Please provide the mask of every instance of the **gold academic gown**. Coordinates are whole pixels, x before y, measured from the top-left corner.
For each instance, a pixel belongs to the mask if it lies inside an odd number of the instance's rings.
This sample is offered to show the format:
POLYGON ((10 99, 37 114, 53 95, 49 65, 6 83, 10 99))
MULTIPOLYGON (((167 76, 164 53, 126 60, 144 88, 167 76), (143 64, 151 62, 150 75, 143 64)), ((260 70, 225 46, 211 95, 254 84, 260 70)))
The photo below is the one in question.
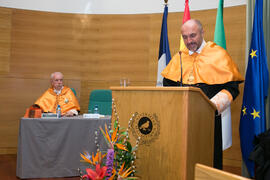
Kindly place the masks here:
POLYGON ((72 109, 77 109, 75 110, 80 111, 80 107, 76 97, 75 96, 71 89, 65 86, 64 86, 61 92, 62 93, 58 95, 54 92, 53 88, 50 88, 34 103, 40 106, 43 110, 45 112, 49 112, 56 113, 56 108, 58 104, 60 105, 62 114, 64 114, 68 111, 72 109))
MULTIPOLYGON (((183 72, 182 73, 182 80, 183 84, 191 84, 204 83, 209 85, 218 84, 222 84, 233 81, 237 81, 242 82, 244 79, 239 72, 237 67, 226 50, 221 47, 217 45, 214 42, 208 41, 200 53, 195 53, 189 56, 189 52, 187 48, 183 50, 181 55, 183 72)), ((170 62, 161 74, 166 78, 176 82, 181 80, 181 72, 180 57, 179 52, 173 56, 170 62)))

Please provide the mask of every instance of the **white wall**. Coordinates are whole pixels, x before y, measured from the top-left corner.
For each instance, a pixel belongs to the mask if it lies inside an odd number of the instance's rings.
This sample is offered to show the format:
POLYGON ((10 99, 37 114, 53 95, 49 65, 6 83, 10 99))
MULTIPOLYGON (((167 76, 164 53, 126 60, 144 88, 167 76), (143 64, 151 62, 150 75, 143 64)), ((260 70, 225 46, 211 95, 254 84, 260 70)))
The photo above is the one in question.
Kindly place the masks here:
MULTIPOLYGON (((68 13, 93 14, 134 14, 155 13, 159 13, 163 12, 164 4, 164 0, 0 0, 0 6, 13 8, 35 10, 45 11, 58 12, 68 13)), ((219 0, 189 0, 190 11, 195 10, 213 9, 218 7, 219 0)), ((185 0, 169 0, 169 12, 183 12, 185 0)), ((247 0, 224 0, 224 6, 227 7, 247 4, 247 0)))

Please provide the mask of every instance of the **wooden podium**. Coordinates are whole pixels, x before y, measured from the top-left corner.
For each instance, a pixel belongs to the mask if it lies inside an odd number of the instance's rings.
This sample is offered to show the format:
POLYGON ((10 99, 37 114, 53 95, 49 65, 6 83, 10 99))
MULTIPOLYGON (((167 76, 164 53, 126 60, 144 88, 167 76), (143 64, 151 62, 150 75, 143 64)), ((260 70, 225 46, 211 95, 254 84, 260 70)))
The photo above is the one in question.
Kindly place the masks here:
POLYGON ((213 162, 214 125, 215 107, 203 93, 200 89, 191 87, 129 87, 111 87, 112 93, 115 103, 121 127, 127 127, 130 122, 130 127, 129 134, 132 144, 135 145, 135 141, 140 137, 140 144, 136 155, 138 159, 136 159, 136 176, 143 180, 194 180, 194 174, 195 164, 199 163, 212 166, 213 162))

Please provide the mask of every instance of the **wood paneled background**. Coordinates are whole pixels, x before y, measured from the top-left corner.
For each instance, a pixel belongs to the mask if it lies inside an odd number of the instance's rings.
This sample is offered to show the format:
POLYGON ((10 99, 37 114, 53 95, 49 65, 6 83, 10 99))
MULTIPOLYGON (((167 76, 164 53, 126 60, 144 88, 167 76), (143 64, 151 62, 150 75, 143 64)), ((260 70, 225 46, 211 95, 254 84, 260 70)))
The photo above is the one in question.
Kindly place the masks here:
MULTIPOLYGON (((129 77, 132 86, 155 86, 162 14, 118 15, 89 15, 56 13, 14 9, 0 7, 0 97, 1 101, 0 114, 0 154, 15 154, 17 150, 17 140, 20 117, 24 116, 25 110, 49 87, 49 77, 52 72, 57 71, 64 72, 65 84, 76 89, 78 98, 83 112, 87 109, 90 91, 94 89, 106 88, 119 85, 120 77, 129 77)), ((224 19, 228 51, 239 66, 240 71, 244 76, 245 68, 245 48, 246 6, 236 6, 224 9, 224 19)), ((224 152, 224 165, 241 167, 241 156, 238 130, 242 97, 241 93, 232 106, 233 146, 224 152)), ((171 54, 177 53, 179 46, 180 29, 183 13, 168 13, 168 32, 171 54)), ((191 17, 200 19, 204 27, 206 41, 213 40, 216 15, 216 10, 191 11, 191 17)))

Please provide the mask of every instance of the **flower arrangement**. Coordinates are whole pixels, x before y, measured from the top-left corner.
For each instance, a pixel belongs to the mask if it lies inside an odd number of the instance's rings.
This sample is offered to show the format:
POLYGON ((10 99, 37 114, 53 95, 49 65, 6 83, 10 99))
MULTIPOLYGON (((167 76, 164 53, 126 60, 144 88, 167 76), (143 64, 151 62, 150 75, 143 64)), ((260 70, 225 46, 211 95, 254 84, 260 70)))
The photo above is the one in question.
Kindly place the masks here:
POLYGON ((130 123, 133 119, 134 115, 130 118, 128 127, 125 131, 123 127, 121 129, 119 122, 119 118, 116 111, 116 107, 113 99, 112 103, 113 107, 113 113, 115 117, 115 122, 114 120, 113 128, 109 129, 106 124, 104 131, 100 126, 100 129, 108 145, 107 153, 103 153, 98 149, 96 154, 92 153, 92 156, 87 152, 81 153, 82 160, 90 165, 90 168, 86 168, 86 174, 81 176, 81 180, 127 180, 138 179, 135 176, 135 169, 136 151, 138 147, 139 143, 140 137, 136 140, 136 144, 133 148, 129 140, 128 132, 130 127, 130 123))

